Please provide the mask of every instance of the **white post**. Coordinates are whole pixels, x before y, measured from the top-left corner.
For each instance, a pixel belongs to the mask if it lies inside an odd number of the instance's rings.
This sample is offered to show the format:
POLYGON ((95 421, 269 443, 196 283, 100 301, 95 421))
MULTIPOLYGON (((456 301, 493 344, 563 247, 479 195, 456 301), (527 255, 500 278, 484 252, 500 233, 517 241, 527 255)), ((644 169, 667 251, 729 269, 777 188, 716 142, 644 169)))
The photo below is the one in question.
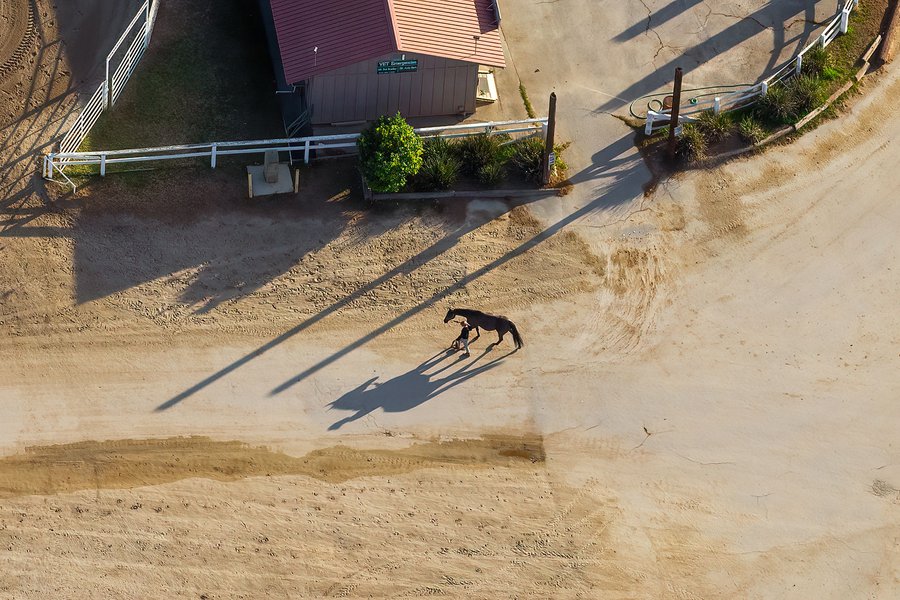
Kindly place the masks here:
POLYGON ((764 80, 761 84, 761 96, 766 96, 768 91, 768 83, 764 80))
POLYGON ((217 146, 218 145, 214 144, 211 147, 211 168, 214 169, 216 168, 217 152, 217 146))
POLYGON ((799 54, 796 59, 795 72, 796 75, 800 75, 801 73, 803 61, 803 54, 799 54))
POLYGON ((304 152, 304 164, 309 164, 310 156, 310 141, 308 138, 306 141, 305 139, 304 152))
POLYGON ((107 57, 106 62, 105 73, 105 77, 103 85, 104 90, 103 107, 104 111, 109 105, 109 87, 108 83, 109 79, 109 57, 107 57))
POLYGON ((848 30, 849 18, 850 9, 848 8, 841 11, 840 30, 842 34, 846 34, 848 30))
POLYGON ((827 44, 827 39, 824 33, 819 37, 820 47, 825 48, 827 44))
POLYGON ((721 109, 721 105, 720 96, 719 98, 718 96, 714 98, 714 114, 718 115, 720 113, 721 109))
POLYGON ((646 122, 645 131, 645 135, 652 135, 652 129, 654 118, 655 113, 652 111, 648 111, 646 122))
POLYGON ((143 44, 145 51, 149 44, 150 16, 150 3, 149 1, 144 4, 145 12, 145 20, 143 28, 143 44))
POLYGON ((106 154, 101 154, 100 173, 101 176, 105 176, 106 172, 106 154))

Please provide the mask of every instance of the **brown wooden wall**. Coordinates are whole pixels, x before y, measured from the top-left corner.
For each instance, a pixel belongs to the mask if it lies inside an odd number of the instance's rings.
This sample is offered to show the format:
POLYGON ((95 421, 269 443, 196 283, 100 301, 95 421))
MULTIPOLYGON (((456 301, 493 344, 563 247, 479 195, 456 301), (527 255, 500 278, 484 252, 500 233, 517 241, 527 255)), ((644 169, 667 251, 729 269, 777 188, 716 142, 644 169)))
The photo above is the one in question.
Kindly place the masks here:
POLYGON ((401 53, 397 52, 313 77, 308 84, 308 96, 313 124, 324 124, 350 121, 373 120, 382 115, 391 115, 398 111, 405 117, 435 116, 474 112, 477 87, 477 65, 470 63, 410 53, 402 53, 407 60, 418 59, 418 71, 405 73, 377 74, 376 69, 378 61, 401 59, 401 53))

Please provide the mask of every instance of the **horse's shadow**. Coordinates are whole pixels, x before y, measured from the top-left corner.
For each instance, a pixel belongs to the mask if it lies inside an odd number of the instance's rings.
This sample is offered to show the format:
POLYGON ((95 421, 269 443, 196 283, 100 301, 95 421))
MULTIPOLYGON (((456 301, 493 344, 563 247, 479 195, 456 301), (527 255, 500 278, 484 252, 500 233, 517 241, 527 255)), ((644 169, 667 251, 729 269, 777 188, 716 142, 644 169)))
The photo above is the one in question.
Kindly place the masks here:
POLYGON ((332 424, 328 430, 337 430, 346 424, 361 418, 380 408, 385 412, 403 412, 416 407, 450 389, 498 366, 507 357, 517 351, 513 350, 481 365, 476 364, 494 349, 492 344, 473 360, 464 363, 462 367, 443 377, 438 377, 466 360, 460 353, 455 360, 448 360, 455 355, 451 350, 443 351, 428 359, 417 367, 406 373, 381 383, 377 382, 378 377, 373 377, 328 405, 329 409, 348 410, 357 412, 332 424))

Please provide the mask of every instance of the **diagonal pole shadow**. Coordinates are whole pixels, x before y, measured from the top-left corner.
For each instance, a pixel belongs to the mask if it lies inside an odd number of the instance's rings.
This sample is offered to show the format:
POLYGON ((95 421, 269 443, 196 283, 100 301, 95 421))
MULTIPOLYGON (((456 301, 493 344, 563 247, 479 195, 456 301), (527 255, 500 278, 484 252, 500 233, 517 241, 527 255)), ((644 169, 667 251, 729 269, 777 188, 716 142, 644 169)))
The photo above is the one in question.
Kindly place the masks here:
POLYGON ((475 281, 481 277, 542 243, 570 224, 591 213, 603 204, 602 199, 597 199, 573 212, 501 257, 467 275, 454 284, 435 294, 376 329, 276 387, 270 393, 270 397, 281 393, 374 339, 430 306, 475 281))
POLYGON ((158 406, 154 412, 165 411, 229 374, 310 327, 390 280, 398 275, 411 273, 421 265, 451 249, 467 233, 476 225, 462 225, 427 248, 398 266, 338 301, 246 355, 238 359, 210 376, 158 406))

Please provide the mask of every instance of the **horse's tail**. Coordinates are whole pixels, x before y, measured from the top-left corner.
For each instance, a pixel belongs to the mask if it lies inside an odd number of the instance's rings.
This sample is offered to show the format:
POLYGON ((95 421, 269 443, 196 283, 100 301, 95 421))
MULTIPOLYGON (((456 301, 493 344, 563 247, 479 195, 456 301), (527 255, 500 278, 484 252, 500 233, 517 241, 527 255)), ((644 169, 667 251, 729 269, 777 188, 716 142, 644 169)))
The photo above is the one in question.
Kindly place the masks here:
POLYGON ((510 321, 509 323, 510 331, 512 335, 517 349, 524 347, 524 342, 515 325, 515 324, 510 321))

